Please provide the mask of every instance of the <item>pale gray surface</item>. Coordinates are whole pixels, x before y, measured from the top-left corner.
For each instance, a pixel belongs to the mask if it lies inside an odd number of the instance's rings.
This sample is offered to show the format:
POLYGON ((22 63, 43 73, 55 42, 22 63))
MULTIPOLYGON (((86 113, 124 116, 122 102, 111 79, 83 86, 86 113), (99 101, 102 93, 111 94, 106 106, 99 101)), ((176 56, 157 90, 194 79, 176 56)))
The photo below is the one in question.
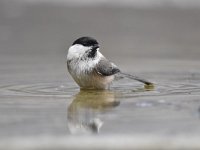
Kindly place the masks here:
MULTIPOLYGON (((177 140, 174 149, 179 148, 177 143, 183 148, 182 143, 200 148, 198 144, 194 144, 196 139, 199 139, 200 127, 200 56, 200 9, 155 8, 147 9, 108 7, 86 7, 82 8, 43 4, 24 5, 19 7, 21 9, 9 13, 9 9, 5 10, 4 3, 0 2, 0 99, 0 140, 0 149, 6 149, 11 138, 11 146, 17 144, 23 147, 23 140, 27 138, 28 148, 41 148, 43 142, 49 142, 53 145, 69 148, 68 146, 76 147, 76 144, 67 144, 71 140, 83 141, 87 146, 87 140, 91 141, 93 137, 97 147, 104 148, 99 145, 97 137, 90 134, 93 121, 99 126, 99 136, 100 144, 105 141, 104 137, 118 140, 121 135, 130 141, 140 141, 140 149, 149 140, 149 146, 155 148, 158 142, 157 148, 170 148, 165 139, 170 142, 177 140), (66 49, 77 38, 84 35, 96 37, 101 45, 101 51, 124 71, 144 77, 156 83, 156 88, 152 91, 145 91, 140 83, 127 80, 116 82, 112 87, 111 91, 102 93, 79 93, 79 89, 68 74, 65 61, 66 55, 66 49), (87 138, 77 135, 77 139, 71 135, 70 130, 83 134, 87 133, 87 138), (36 141, 42 137, 41 144, 36 141), (154 137, 152 142, 149 137, 154 137), (100 127, 100 122, 104 123, 100 127)), ((113 141, 108 140, 108 148, 112 148, 113 141)), ((138 148, 133 142, 131 147, 138 148)))
MULTIPOLYGON (((98 5, 115 6, 127 6, 144 8, 147 7, 151 7, 170 6, 182 8, 199 8, 200 6, 200 1, 198 0, 122 0, 124 1, 118 0, 80 0, 82 1, 78 0, 42 0, 10 0, 8 1, 14 5, 19 2, 28 3, 35 3, 42 2, 42 3, 46 2, 58 5, 83 6, 94 6, 98 5)), ((8 0, 3 0, 6 1, 8 0)))

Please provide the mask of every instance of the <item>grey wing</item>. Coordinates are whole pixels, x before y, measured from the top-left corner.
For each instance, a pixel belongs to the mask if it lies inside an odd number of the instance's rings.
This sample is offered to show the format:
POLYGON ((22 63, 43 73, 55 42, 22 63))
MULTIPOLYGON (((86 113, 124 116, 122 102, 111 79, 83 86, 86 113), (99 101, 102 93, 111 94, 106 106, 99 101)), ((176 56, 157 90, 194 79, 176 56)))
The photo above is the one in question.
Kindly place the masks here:
POLYGON ((113 75, 119 72, 120 72, 119 68, 114 64, 106 59, 107 58, 104 58, 100 60, 95 69, 95 71, 99 74, 104 76, 108 76, 113 75))

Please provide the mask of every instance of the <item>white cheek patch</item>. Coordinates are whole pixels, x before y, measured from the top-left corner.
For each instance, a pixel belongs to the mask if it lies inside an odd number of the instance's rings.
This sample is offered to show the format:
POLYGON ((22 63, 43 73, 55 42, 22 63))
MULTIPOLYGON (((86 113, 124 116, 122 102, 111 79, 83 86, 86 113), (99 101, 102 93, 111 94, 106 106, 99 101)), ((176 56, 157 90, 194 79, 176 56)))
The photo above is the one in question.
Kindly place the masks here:
POLYGON ((67 56, 67 60, 77 59, 78 58, 82 57, 85 53, 87 51, 91 48, 90 47, 86 47, 82 45, 78 44, 74 44, 76 45, 73 45, 69 48, 67 56))
POLYGON ((95 57, 96 58, 89 58, 85 55, 88 50, 90 50, 90 47, 86 47, 82 45, 78 44, 75 44, 70 47, 68 51, 67 60, 70 61, 70 69, 71 74, 78 77, 87 75, 87 73, 92 71, 99 62, 103 56, 99 51, 99 49, 97 49, 97 53, 95 57), (83 58, 85 59, 82 59, 83 58))

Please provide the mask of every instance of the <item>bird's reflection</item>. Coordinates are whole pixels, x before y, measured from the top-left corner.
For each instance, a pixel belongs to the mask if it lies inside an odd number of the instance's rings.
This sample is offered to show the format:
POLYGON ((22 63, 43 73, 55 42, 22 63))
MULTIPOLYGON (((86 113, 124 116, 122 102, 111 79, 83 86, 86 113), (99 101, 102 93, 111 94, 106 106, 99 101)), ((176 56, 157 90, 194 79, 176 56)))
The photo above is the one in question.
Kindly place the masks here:
POLYGON ((68 117, 67 115, 68 123, 68 127, 69 129, 72 134, 87 133, 98 133, 104 122, 100 119, 100 115, 110 109, 119 105, 120 103, 121 102, 115 100, 115 93, 111 91, 96 91, 90 90, 88 91, 82 90, 77 94, 75 95, 74 99, 70 105, 68 107, 68 117))

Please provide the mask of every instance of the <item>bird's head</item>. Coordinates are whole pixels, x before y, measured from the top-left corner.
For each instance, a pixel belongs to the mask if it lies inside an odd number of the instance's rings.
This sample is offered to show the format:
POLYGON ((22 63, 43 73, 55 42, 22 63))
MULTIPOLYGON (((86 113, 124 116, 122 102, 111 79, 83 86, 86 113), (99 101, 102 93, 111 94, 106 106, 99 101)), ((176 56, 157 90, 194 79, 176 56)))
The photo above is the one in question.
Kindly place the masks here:
POLYGON ((68 60, 80 58, 78 59, 92 59, 96 57, 98 49, 99 49, 99 45, 97 41, 97 40, 93 39, 95 38, 89 37, 83 37, 79 38, 73 42, 72 47, 71 45, 68 51, 68 55, 67 58, 68 60))

